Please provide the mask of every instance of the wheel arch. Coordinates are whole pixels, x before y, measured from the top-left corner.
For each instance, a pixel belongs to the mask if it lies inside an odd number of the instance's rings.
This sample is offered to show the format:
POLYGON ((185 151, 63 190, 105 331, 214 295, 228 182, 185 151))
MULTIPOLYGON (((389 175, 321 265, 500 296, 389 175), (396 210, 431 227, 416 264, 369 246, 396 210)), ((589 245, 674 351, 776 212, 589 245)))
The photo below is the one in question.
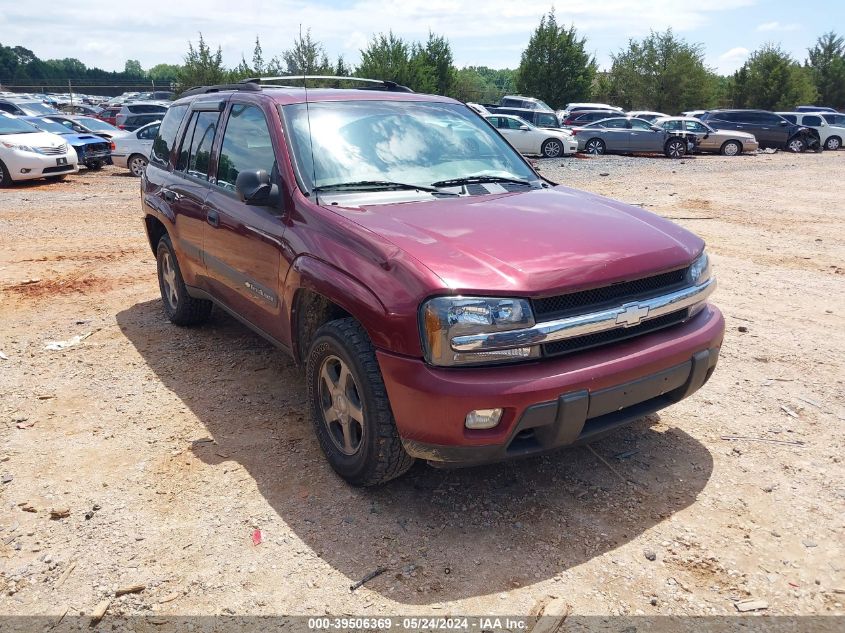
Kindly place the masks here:
POLYGON ((149 243, 154 256, 156 254, 158 243, 164 235, 170 235, 164 223, 160 219, 153 215, 147 214, 144 218, 144 222, 149 243))
POLYGON ((286 280, 285 297, 287 305, 291 306, 289 321, 291 348, 295 361, 299 364, 303 364, 310 343, 316 330, 325 323, 339 318, 352 317, 361 324, 376 347, 389 347, 392 336, 390 327, 386 327, 387 310, 375 294, 356 278, 324 261, 308 256, 300 256, 293 264, 286 280))

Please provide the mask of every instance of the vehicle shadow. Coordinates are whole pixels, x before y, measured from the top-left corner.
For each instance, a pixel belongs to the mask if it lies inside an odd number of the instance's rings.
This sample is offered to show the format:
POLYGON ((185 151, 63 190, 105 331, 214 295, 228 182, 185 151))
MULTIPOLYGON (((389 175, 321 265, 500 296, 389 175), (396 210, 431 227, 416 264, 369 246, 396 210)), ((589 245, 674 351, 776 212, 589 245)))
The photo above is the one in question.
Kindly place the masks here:
POLYGON ((310 425, 300 370, 285 356, 218 309, 204 328, 177 328, 164 320, 159 300, 139 303, 117 315, 117 324, 154 373, 200 419, 215 442, 195 443, 192 450, 203 462, 225 468, 236 460, 249 474, 267 503, 298 538, 352 583, 383 566, 388 570, 366 584, 369 588, 403 604, 426 604, 506 591, 549 578, 617 548, 694 502, 712 474, 713 460, 706 448, 686 432, 660 424, 656 415, 593 444, 591 448, 613 465, 613 472, 584 446, 539 458, 462 470, 438 470, 419 463, 404 477, 376 489, 354 489, 337 477, 326 464, 310 425))

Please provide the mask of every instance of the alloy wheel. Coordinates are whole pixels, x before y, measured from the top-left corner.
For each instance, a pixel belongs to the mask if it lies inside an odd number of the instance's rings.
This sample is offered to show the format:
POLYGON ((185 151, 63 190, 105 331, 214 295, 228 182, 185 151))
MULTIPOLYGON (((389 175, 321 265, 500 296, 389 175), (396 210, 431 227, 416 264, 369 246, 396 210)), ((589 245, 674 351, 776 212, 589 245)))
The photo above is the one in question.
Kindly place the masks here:
POLYGON ((667 147, 667 151, 668 155, 672 158, 681 158, 684 154, 684 146, 683 142, 679 141, 670 141, 667 147))
POLYGON ((588 142, 585 148, 588 154, 599 155, 604 153, 604 148, 601 142, 596 140, 593 140, 588 142))
POLYGON ((178 295, 176 289, 176 272, 170 252, 165 252, 162 257, 162 270, 161 275, 164 294, 171 308, 176 311, 178 304, 178 295))
POLYGON ((553 158, 557 157, 561 154, 562 148, 560 142, 553 140, 549 140, 544 144, 543 151, 543 155, 548 158, 553 158))
POLYGON ((724 154, 727 156, 736 156, 739 152, 739 147, 737 143, 733 142, 730 142, 725 145, 724 150, 724 154))
POLYGON ((801 139, 795 138, 797 139, 792 139, 789 143, 789 148, 791 152, 799 153, 804 150, 804 143, 801 139))
POLYGON ((139 177, 143 174, 147 164, 147 161, 143 158, 138 156, 134 156, 130 161, 130 170, 134 176, 139 177))
POLYGON ((328 431, 328 435, 335 447, 345 455, 354 455, 362 445, 364 433, 364 418, 363 407, 358 386, 347 364, 337 356, 329 355, 321 364, 319 376, 319 400, 321 408, 322 419, 328 431))

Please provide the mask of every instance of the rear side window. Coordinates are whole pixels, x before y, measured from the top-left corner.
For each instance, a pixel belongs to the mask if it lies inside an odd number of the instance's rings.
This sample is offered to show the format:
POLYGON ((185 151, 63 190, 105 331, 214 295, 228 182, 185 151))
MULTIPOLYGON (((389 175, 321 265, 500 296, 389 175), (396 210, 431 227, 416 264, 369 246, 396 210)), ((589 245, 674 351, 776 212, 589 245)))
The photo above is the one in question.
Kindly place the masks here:
POLYGON ((552 114, 538 114, 536 118, 536 123, 538 126, 551 127, 558 127, 558 120, 556 116, 552 114))
POLYGON ((188 105, 178 105, 170 108, 164 116, 159 131, 158 135, 154 141, 150 157, 150 161, 163 166, 167 164, 171 150, 175 144, 176 136, 182 120, 187 109, 188 105))
POLYGON ((166 111, 166 107, 157 105, 141 104, 136 105, 131 105, 127 107, 129 111, 134 114, 140 114, 162 112, 166 111))
POLYGON ((822 122, 821 117, 816 115, 810 115, 808 116, 804 116, 803 119, 802 124, 806 126, 821 126, 822 122))
POLYGON ((263 111, 256 106, 243 104, 233 104, 224 133, 217 171, 217 185, 226 191, 234 191, 238 174, 244 171, 266 170, 273 177, 275 158, 270 133, 263 111))
POLYGON ((159 130, 159 126, 155 125, 151 125, 142 129, 137 132, 136 136, 138 139, 147 140, 155 138, 159 130))
POLYGON ((786 114, 785 115, 781 115, 783 118, 790 122, 794 124, 797 123, 797 119, 796 115, 786 114))
POLYGON ((214 111, 198 111, 193 113, 185 133, 176 167, 176 170, 184 172, 188 175, 196 178, 207 179, 211 149, 216 131, 220 112, 214 111))

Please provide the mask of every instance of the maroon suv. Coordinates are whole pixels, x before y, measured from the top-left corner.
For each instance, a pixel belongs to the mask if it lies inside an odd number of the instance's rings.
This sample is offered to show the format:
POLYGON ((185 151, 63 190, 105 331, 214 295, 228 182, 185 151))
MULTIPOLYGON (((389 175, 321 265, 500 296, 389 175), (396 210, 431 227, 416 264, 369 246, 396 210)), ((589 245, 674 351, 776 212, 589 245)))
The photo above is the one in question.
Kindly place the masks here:
POLYGON ((535 454, 592 438, 689 396, 708 380, 716 364, 725 324, 719 311, 705 301, 716 286, 702 240, 679 226, 636 207, 550 183, 542 177, 483 119, 465 105, 444 97, 416 94, 388 82, 367 84, 367 89, 300 89, 248 83, 195 89, 169 107, 153 146, 142 188, 144 221, 157 264, 164 309, 172 322, 186 326, 204 321, 216 304, 304 364, 315 432, 332 467, 353 485, 377 484, 404 473, 417 457, 439 465, 467 465, 535 454))

